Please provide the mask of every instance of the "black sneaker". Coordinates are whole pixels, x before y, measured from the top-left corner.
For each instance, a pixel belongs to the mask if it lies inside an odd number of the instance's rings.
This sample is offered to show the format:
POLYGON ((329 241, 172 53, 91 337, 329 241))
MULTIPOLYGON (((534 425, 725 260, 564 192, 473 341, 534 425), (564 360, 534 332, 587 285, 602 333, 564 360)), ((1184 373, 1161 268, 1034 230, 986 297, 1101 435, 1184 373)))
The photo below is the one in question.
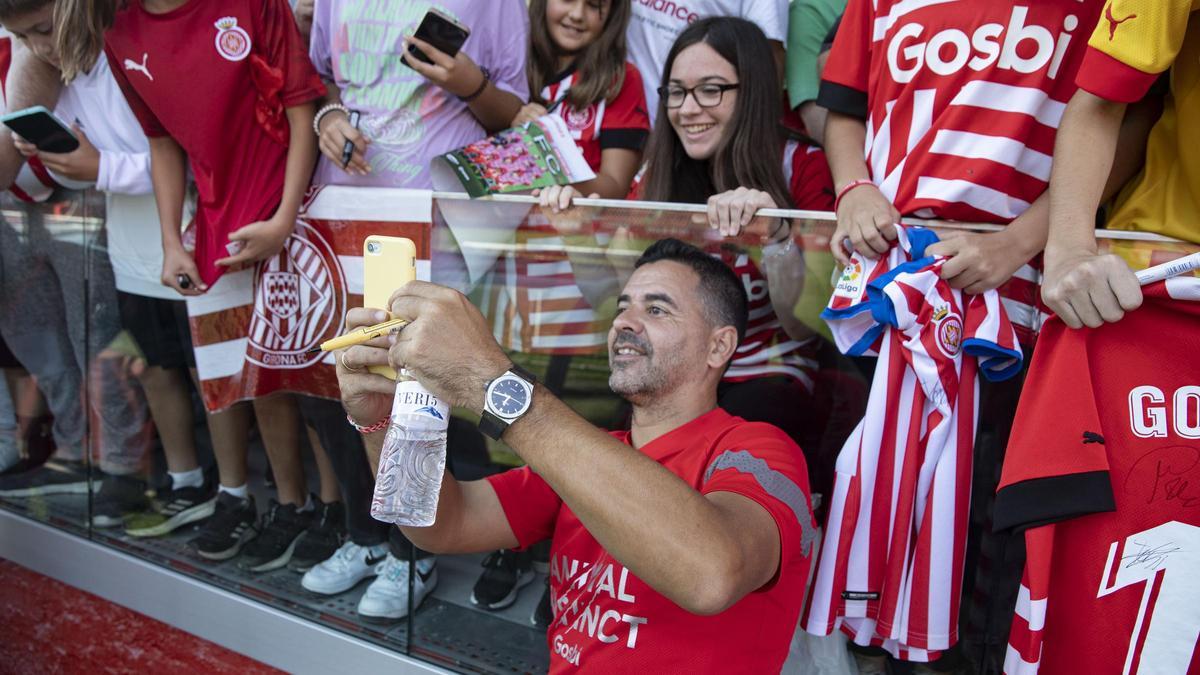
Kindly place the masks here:
POLYGON ((198 487, 188 487, 164 490, 156 509, 142 512, 131 517, 126 524, 125 533, 130 536, 142 538, 163 536, 185 525, 200 521, 213 515, 217 504, 217 496, 210 485, 198 487))
POLYGON ((314 511, 300 512, 296 505, 281 505, 272 498, 268 511, 263 517, 259 526, 259 536, 247 546, 242 558, 237 565, 244 570, 255 572, 263 572, 277 569, 286 565, 292 557, 298 541, 308 528, 313 518, 314 511))
POLYGON ((554 618, 551 600, 551 593, 549 583, 549 579, 547 577, 544 591, 542 597, 530 618, 531 624, 539 629, 546 630, 551 624, 554 618))
POLYGON ((519 589, 529 584, 534 578, 529 551, 518 552, 506 549, 490 553, 481 565, 486 569, 476 583, 471 596, 471 602, 482 608, 493 611, 505 608, 513 604, 517 597, 519 589))
POLYGON ((111 528, 123 525, 127 518, 146 508, 149 504, 146 494, 146 482, 133 477, 113 475, 105 475, 101 481, 101 486, 93 500, 91 521, 94 528, 111 528))
MULTIPOLYGON (((87 494, 89 487, 88 469, 83 462, 60 460, 52 460, 39 467, 23 472, 0 477, 0 497, 9 498, 25 498, 44 495, 65 494, 87 494)), ((92 492, 99 490, 100 485, 99 474, 90 483, 92 492)))
POLYGON ((345 513, 343 504, 339 502, 327 504, 314 497, 315 511, 311 524, 295 547, 292 557, 288 564, 288 568, 296 572, 306 572, 314 566, 327 560, 338 550, 346 538, 345 513))
POLYGON ((222 491, 217 496, 213 515, 203 526, 198 536, 189 541, 187 545, 199 556, 209 560, 218 561, 227 560, 236 556, 247 542, 253 540, 258 533, 255 523, 256 519, 256 509, 252 495, 242 499, 222 491))

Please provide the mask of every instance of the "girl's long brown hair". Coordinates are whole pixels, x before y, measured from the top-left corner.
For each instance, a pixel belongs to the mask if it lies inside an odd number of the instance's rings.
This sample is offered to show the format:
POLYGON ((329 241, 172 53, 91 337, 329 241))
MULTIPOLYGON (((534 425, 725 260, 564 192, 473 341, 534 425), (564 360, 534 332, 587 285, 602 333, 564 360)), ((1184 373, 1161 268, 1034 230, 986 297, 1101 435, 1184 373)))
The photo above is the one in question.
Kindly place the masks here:
POLYGON ((81 73, 89 71, 103 52, 103 34, 112 23, 119 5, 124 5, 123 0, 56 0, 54 11, 54 24, 63 80, 68 83, 81 73))
MULTIPOLYGON (((626 52, 625 36, 631 13, 630 0, 610 0, 602 32, 593 43, 587 46, 575 59, 576 75, 564 103, 577 110, 582 110, 602 100, 610 101, 616 97, 624 83, 626 52)), ((532 99, 544 105, 550 103, 540 98, 541 90, 553 81, 560 72, 558 65, 558 50, 548 32, 546 14, 547 0, 531 0, 529 5, 530 39, 526 69, 532 99)))
POLYGON ((647 150, 647 171, 643 181, 643 198, 652 201, 705 202, 710 196, 742 186, 767 192, 782 209, 792 205, 782 166, 782 151, 786 136, 779 120, 782 96, 773 53, 763 32, 754 24, 740 18, 714 17, 695 22, 682 32, 668 53, 661 80, 664 85, 669 81, 673 65, 680 52, 692 45, 703 42, 734 66, 738 79, 734 114, 726 125, 726 134, 709 160, 694 160, 687 155, 668 117, 665 97, 659 97, 654 129, 647 150))

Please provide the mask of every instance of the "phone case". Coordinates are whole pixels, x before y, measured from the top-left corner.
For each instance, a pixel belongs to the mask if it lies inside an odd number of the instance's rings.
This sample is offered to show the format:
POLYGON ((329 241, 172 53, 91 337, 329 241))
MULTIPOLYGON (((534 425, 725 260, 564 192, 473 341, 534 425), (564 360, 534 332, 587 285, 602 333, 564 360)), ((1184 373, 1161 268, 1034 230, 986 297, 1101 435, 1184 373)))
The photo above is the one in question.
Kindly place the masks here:
MULTIPOLYGON (((421 39, 450 56, 455 56, 470 35, 469 29, 451 17, 435 8, 430 8, 415 31, 415 36, 421 39)), ((428 64, 433 63, 411 44, 408 51, 413 57, 428 64)))
POLYGON ((28 141, 34 144, 39 150, 55 153, 71 153, 81 145, 68 125, 43 106, 35 106, 1 116, 0 121, 28 141))
MULTIPOLYGON (((364 262, 364 306, 372 308, 388 309, 388 300, 394 291, 416 277, 415 261, 417 248, 409 238, 378 235, 371 235, 364 240, 363 250, 364 262)), ((386 366, 371 366, 370 371, 396 380, 397 374, 394 369, 386 366)))

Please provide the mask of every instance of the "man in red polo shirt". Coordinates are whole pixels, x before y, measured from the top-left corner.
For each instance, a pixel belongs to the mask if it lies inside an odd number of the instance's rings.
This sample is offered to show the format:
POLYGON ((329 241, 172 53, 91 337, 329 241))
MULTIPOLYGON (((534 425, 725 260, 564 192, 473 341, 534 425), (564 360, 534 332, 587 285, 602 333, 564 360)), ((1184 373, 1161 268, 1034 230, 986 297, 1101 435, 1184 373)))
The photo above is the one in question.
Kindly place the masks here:
MULTIPOLYGON (((402 529, 417 546, 435 552, 475 552, 525 546, 551 537, 554 619, 548 632, 552 674, 583 667, 596 672, 628 672, 635 668, 677 671, 771 672, 781 668, 797 621, 816 536, 804 457, 788 436, 774 426, 735 418, 716 406, 717 385, 745 332, 746 292, 728 267, 695 247, 669 238, 647 248, 618 300, 618 313, 609 332, 610 387, 633 405, 632 431, 607 433, 589 424, 507 359, 481 315, 460 293, 422 282, 411 282, 392 296, 391 313, 411 320, 386 352, 383 344, 355 346, 339 354, 339 379, 347 412, 360 424, 373 424, 388 415, 393 382, 365 372, 366 365, 403 365, 444 402, 482 412, 481 430, 504 440, 528 465, 481 481, 461 482, 444 475, 435 526, 402 529)), ((380 321, 381 310, 355 309, 346 317, 351 328, 380 321)), ((365 440, 379 450, 383 432, 373 432, 365 440)))

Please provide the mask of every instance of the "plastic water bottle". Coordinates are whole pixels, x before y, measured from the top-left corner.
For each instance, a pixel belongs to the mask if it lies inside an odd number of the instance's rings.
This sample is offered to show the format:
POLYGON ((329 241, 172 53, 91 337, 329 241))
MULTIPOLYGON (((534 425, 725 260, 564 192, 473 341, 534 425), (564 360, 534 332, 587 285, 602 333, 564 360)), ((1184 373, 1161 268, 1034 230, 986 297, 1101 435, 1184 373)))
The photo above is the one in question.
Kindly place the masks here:
POLYGON ((371 516, 380 521, 411 526, 429 526, 434 523, 446 459, 446 444, 449 407, 415 380, 402 380, 397 383, 390 422, 381 453, 371 508, 371 516))

